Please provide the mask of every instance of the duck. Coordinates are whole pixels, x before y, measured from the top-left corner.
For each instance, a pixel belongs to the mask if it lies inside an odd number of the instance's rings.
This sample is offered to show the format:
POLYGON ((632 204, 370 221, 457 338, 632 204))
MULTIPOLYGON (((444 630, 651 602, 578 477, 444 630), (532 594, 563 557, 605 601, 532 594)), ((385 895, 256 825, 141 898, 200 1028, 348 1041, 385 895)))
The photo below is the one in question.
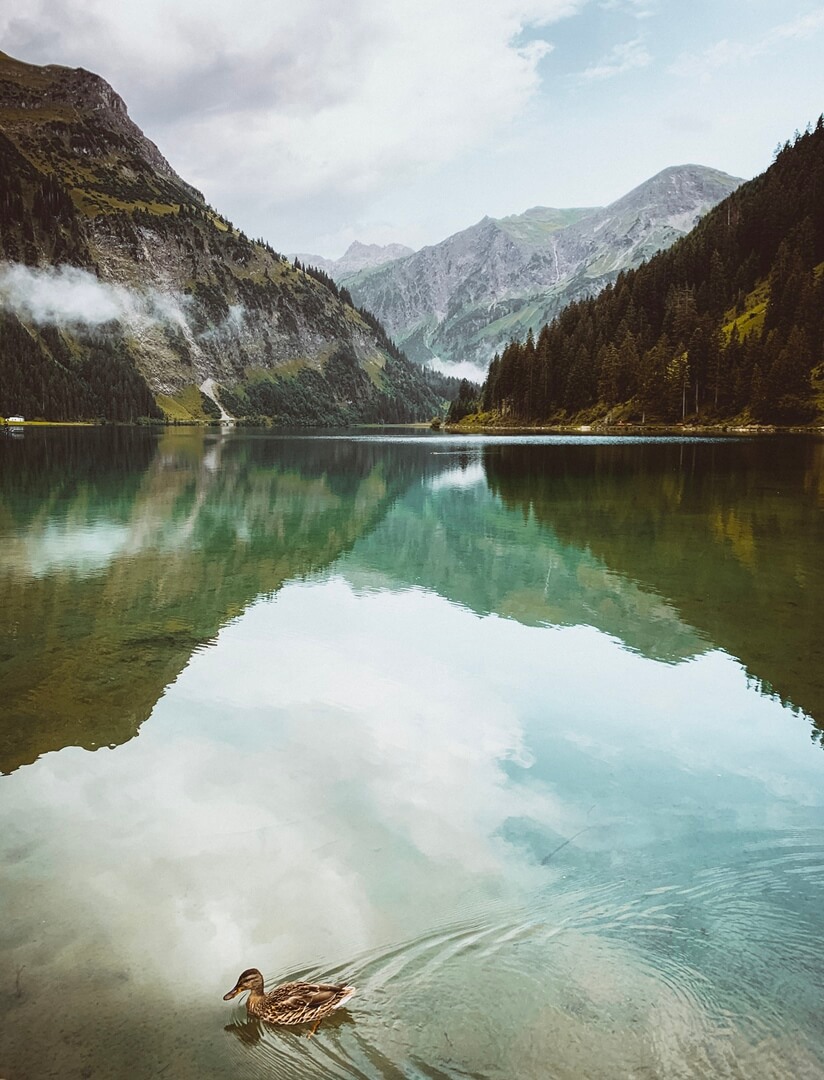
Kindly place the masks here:
POLYGON ((246 991, 250 992, 245 1004, 248 1015, 276 1025, 295 1025, 315 1022, 307 1037, 312 1037, 323 1019, 346 1004, 356 991, 356 987, 348 985, 296 982, 283 983, 265 994, 263 976, 257 968, 248 968, 241 973, 234 987, 224 995, 223 1000, 227 1001, 246 991))

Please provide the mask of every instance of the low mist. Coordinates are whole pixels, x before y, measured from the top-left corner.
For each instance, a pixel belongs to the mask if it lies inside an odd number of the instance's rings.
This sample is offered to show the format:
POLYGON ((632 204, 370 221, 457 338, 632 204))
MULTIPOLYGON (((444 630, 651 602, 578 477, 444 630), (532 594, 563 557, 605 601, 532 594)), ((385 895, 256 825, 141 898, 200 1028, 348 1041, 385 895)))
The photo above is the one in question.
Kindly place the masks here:
MULTIPOLYGON (((121 322, 135 329, 143 329, 154 324, 188 328, 186 310, 191 300, 186 296, 165 294, 153 289, 144 291, 102 281, 89 271, 70 266, 34 268, 18 264, 0 263, 0 309, 12 313, 29 322, 62 326, 97 326, 114 321, 121 322)), ((234 322, 242 317, 236 314, 234 322)))
POLYGON ((487 368, 469 361, 452 362, 444 361, 437 357, 433 357, 427 362, 427 366, 444 375, 468 380, 481 385, 485 382, 488 372, 487 368))

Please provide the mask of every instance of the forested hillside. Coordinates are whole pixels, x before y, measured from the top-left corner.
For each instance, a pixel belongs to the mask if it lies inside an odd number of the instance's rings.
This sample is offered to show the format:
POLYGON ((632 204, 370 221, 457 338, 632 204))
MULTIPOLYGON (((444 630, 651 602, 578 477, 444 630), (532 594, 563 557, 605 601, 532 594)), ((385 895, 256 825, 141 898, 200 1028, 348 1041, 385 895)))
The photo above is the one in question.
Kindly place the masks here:
MULTIPOLYGON (((710 212, 687 236, 637 269, 623 273, 596 298, 573 303, 535 336, 508 345, 492 362, 479 404, 487 419, 528 423, 572 418, 671 422, 689 419, 704 422, 732 417, 764 423, 794 424, 810 422, 822 413, 824 365, 824 118, 815 127, 782 146, 768 171, 742 186, 710 212)), ((472 407, 465 399, 452 414, 453 421, 472 407)))
POLYGON ((24 64, 0 53, 0 415, 20 414, 54 420, 103 418, 122 421, 146 417, 189 421, 221 416, 221 406, 236 416, 302 424, 336 424, 357 421, 429 419, 442 405, 438 389, 392 345, 381 325, 328 280, 292 264, 262 240, 252 240, 209 205, 201 193, 179 177, 154 145, 129 118, 125 103, 102 78, 86 70, 24 64))

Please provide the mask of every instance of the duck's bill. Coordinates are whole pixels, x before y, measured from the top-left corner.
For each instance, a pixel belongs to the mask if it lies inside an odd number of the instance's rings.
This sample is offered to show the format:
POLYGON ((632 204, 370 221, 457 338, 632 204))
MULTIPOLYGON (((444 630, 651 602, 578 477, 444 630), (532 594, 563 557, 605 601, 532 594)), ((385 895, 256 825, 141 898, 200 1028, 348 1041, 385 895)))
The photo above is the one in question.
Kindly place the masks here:
POLYGON ((238 995, 242 991, 236 986, 224 995, 223 1000, 226 1001, 230 1000, 238 995))

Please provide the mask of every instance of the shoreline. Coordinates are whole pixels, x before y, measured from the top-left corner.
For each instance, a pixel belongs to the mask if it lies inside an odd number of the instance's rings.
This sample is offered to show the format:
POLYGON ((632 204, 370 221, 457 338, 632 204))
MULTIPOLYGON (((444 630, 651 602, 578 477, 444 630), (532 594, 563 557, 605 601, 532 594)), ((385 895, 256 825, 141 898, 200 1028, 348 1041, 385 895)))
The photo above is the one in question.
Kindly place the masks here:
POLYGON ((636 437, 641 435, 650 436, 669 436, 690 435, 715 436, 796 435, 824 437, 824 425, 793 425, 737 424, 733 423, 705 425, 699 424, 668 425, 664 424, 526 424, 522 425, 500 424, 444 424, 438 429, 450 434, 477 435, 499 434, 504 435, 531 434, 595 435, 636 437))
POLYGON ((9 429, 29 427, 62 426, 78 427, 83 426, 87 427, 104 426, 98 422, 82 420, 72 421, 25 420, 21 422, 11 422, 3 419, 0 423, 0 428, 5 428, 9 429))
MULTIPOLYGON (((432 430, 447 434, 470 435, 507 435, 540 434, 624 436, 628 437, 649 436, 669 437, 682 435, 723 436, 803 435, 824 438, 824 425, 714 424, 710 425, 694 424, 673 425, 659 424, 522 424, 450 424, 443 422, 437 425, 429 420, 405 423, 383 424, 376 423, 354 424, 340 430, 372 430, 401 429, 432 430)), ((159 421, 150 424, 133 422, 76 420, 71 421, 28 420, 13 424, 0 419, 0 431, 27 428, 60 427, 107 427, 210 428, 242 427, 246 425, 216 420, 166 423, 159 421)), ((269 431, 294 430, 293 425, 267 425, 269 431)), ((323 426, 314 427, 300 427, 305 432, 329 429, 323 426)))

